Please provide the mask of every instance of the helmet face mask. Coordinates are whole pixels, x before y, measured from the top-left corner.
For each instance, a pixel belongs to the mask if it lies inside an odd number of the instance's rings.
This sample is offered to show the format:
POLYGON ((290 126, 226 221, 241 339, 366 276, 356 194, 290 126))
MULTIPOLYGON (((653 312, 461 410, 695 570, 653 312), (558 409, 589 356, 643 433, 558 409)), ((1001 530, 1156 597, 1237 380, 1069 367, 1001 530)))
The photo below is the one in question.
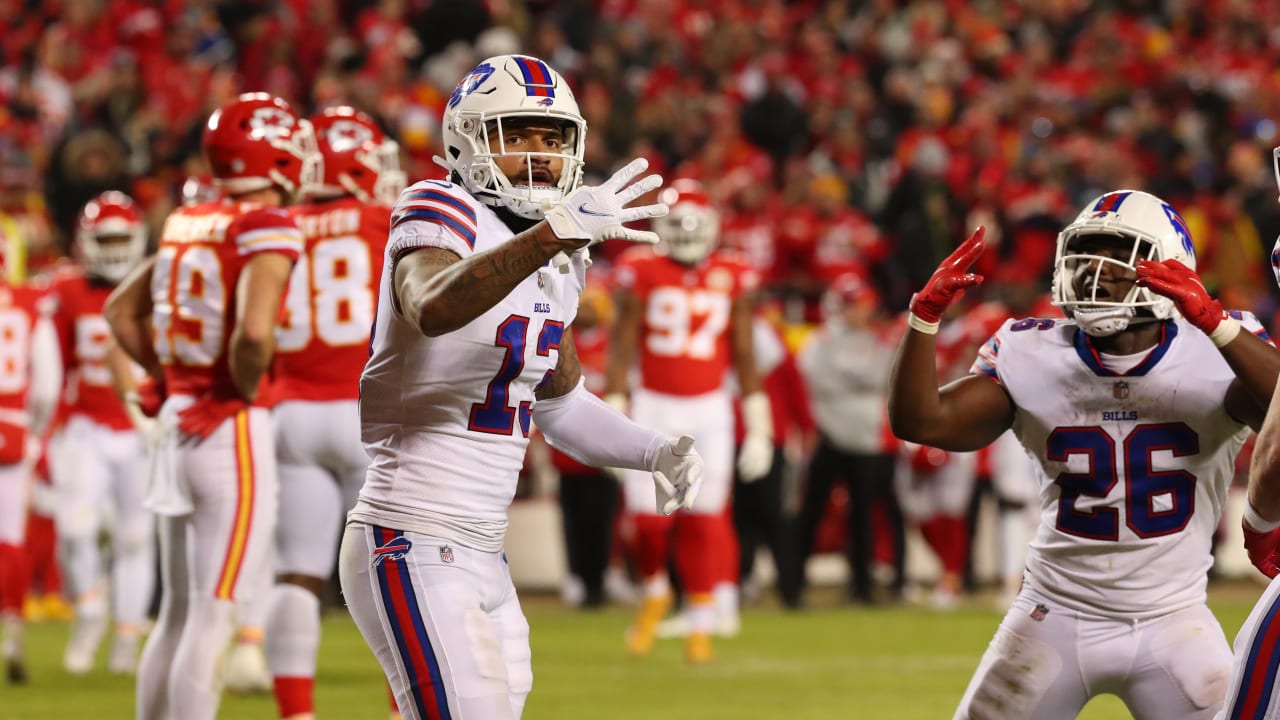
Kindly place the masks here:
POLYGON ((77 253, 88 275, 116 284, 123 280, 146 256, 147 246, 146 228, 141 216, 132 200, 122 193, 111 191, 102 194, 87 203, 81 213, 76 232, 77 253))
POLYGON ((671 207, 668 215, 653 220, 653 228, 660 238, 659 250, 681 264, 692 265, 699 263, 711 254, 718 244, 720 225, 719 215, 700 184, 695 181, 682 179, 660 192, 659 199, 671 207))
POLYGON ((454 173, 461 184, 482 202, 493 207, 503 207, 520 217, 537 220, 580 185, 582 179, 586 124, 570 89, 562 77, 540 60, 528 56, 506 55, 487 59, 475 67, 455 89, 444 112, 442 134, 446 156, 438 161, 454 173), (507 152, 505 141, 517 121, 522 126, 533 124, 559 127, 563 134, 562 152, 507 152), (560 173, 550 184, 535 182, 533 168, 538 157, 563 163, 560 173), (524 177, 509 177, 499 166, 499 158, 523 155, 524 177))
POLYGON ((1157 262, 1174 259, 1195 270, 1194 247, 1184 221, 1174 208, 1153 195, 1138 191, 1115 191, 1091 201, 1077 217, 1058 236, 1053 283, 1053 301, 1087 333, 1094 336, 1108 336, 1124 331, 1134 322, 1172 319, 1178 312, 1172 301, 1134 283, 1137 263, 1142 259, 1157 262), (1128 284, 1121 297, 1113 290, 1128 284))

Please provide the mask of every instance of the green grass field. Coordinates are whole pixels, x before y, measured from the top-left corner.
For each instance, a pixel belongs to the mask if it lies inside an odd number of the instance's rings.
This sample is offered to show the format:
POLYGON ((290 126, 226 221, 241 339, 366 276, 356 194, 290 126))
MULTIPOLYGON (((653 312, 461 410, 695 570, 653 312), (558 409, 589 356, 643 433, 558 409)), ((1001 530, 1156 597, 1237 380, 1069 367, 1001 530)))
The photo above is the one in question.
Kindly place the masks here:
MULTIPOLYGON (((945 615, 910 607, 876 609, 822 608, 798 614, 748 609, 741 637, 717 643, 717 663, 692 669, 683 663, 679 641, 664 641, 652 657, 632 660, 623 653, 622 636, 631 614, 623 608, 588 614, 562 608, 552 598, 529 596, 523 601, 532 627, 535 683, 523 717, 527 720, 649 720, 654 718, 827 720, 831 718, 922 719, 949 718, 1000 616, 980 604, 945 615)), ((39 625, 29 628, 28 652, 32 683, 26 687, 0 687, 0 720, 48 720, 62 718, 126 719, 132 717, 132 680, 108 675, 104 669, 74 680, 62 673, 59 663, 67 625, 39 625)), ((317 688, 317 711, 322 720, 385 720, 386 702, 379 670, 351 622, 337 612, 326 619, 317 688)), ((1210 601, 1231 639, 1263 588, 1254 582, 1213 586, 1210 601)), ((268 720, 276 716, 271 697, 229 697, 222 702, 221 719, 268 720)), ((1120 701, 1110 696, 1096 699, 1080 717, 1095 720, 1129 717, 1120 701)))

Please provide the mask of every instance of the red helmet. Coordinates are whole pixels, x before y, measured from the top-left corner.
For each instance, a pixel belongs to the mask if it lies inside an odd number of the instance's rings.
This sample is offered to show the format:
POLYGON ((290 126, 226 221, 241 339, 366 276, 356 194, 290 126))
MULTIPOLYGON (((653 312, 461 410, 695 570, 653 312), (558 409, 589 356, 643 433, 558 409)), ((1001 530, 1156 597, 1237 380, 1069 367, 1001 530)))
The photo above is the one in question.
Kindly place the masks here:
POLYGON ((346 105, 328 108, 310 117, 316 136, 319 151, 323 157, 323 183, 310 191, 313 197, 331 197, 349 194, 366 203, 376 202, 387 205, 394 205, 406 184, 406 177, 399 165, 399 145, 388 137, 369 115, 346 105))
POLYGON ((706 258, 714 249, 718 242, 720 223, 719 214, 701 184, 692 179, 680 179, 659 193, 659 200, 670 207, 669 215, 653 220, 654 229, 660 237, 666 252, 676 261, 686 264, 694 264, 706 258))
POLYGON ((192 175, 185 180, 181 188, 182 205, 192 205, 216 201, 222 197, 222 193, 214 182, 212 178, 206 175, 192 175))
POLYGON ((79 256, 87 274, 115 283, 119 282, 145 258, 147 250, 146 228, 140 212, 130 197, 118 191, 109 191, 101 194, 86 204, 80 215, 76 232, 76 244, 79 256))
POLYGON ((217 110, 210 116, 202 138, 202 145, 216 183, 224 193, 235 196, 275 186, 283 190, 290 201, 295 200, 303 191, 319 183, 322 173, 313 130, 309 121, 300 118, 285 101, 265 93, 247 93, 217 110))

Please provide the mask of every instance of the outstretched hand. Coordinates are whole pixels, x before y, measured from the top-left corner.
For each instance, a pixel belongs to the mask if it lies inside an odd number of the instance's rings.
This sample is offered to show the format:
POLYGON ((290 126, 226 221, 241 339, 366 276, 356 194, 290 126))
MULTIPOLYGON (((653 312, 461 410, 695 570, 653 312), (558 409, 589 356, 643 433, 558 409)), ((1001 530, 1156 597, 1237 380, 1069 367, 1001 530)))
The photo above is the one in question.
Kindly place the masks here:
POLYGON ((631 182, 648 168, 648 161, 637 157, 599 186, 578 188, 559 204, 547 212, 545 218, 555 235, 563 240, 587 240, 586 247, 611 239, 618 239, 639 243, 656 244, 659 238, 656 233, 625 228, 625 223, 665 216, 670 210, 665 203, 628 207, 630 203, 661 186, 663 178, 655 174, 646 176, 635 183, 631 182))
POLYGON ((985 227, 981 226, 941 263, 921 290, 914 295, 910 304, 910 312, 925 323, 937 324, 949 306, 961 297, 966 289, 980 284, 984 278, 980 275, 968 271, 985 249, 983 241, 985 227))
POLYGON ((660 448, 651 470, 653 479, 656 486, 658 510, 665 515, 670 515, 678 509, 690 509, 699 491, 703 472, 701 459, 694 447, 694 437, 682 435, 671 438, 660 448))
POLYGON ((1189 322, 1207 335, 1213 336, 1223 321, 1229 319, 1221 304, 1209 294, 1196 272, 1175 259, 1168 259, 1161 262, 1142 260, 1136 265, 1137 279, 1136 284, 1173 301, 1178 310, 1189 322))

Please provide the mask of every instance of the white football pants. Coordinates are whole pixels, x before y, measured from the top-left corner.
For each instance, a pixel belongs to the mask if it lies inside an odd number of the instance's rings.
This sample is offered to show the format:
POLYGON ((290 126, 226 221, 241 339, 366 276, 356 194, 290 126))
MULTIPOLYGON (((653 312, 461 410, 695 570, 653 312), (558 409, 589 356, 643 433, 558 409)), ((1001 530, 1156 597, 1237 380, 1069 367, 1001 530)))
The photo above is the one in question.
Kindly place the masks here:
POLYGON ((352 522, 346 526, 338 566, 343 593, 355 622, 385 672, 404 720, 519 720, 533 681, 528 623, 523 615, 504 554, 469 549, 440 538, 352 522))
POLYGON ((1231 654, 1220 624, 1206 605, 1197 605, 1156 617, 1138 620, 1100 617, 1063 607, 1024 585, 987 649, 954 716, 955 720, 1071 720, 1093 696, 1110 692, 1120 697, 1136 720, 1210 720, 1221 706, 1230 672, 1231 654))

